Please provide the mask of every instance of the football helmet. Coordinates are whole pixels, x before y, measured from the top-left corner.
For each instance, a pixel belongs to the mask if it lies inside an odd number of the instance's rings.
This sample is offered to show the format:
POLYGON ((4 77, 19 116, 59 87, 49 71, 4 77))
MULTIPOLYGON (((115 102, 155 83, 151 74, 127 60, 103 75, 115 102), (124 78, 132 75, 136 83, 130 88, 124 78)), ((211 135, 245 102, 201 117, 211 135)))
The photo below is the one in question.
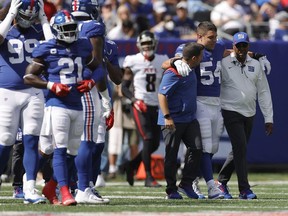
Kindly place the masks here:
POLYGON ((139 36, 137 38, 137 46, 140 51, 145 58, 149 58, 154 55, 157 48, 158 42, 158 40, 154 34, 154 33, 151 32, 147 30, 141 32, 139 36))
POLYGON ((78 17, 89 17, 94 20, 98 20, 99 18, 99 5, 97 0, 72 0, 71 10, 73 15, 73 16, 78 17))
POLYGON ((50 24, 52 27, 52 32, 54 36, 56 39, 67 43, 71 43, 77 40, 78 38, 78 27, 77 23, 74 18, 72 14, 66 10, 62 10, 58 12, 57 12, 54 17, 51 18, 50 24))
POLYGON ((19 26, 23 28, 29 28, 31 25, 35 23, 36 19, 38 18, 39 10, 38 0, 21 0, 22 4, 20 7, 18 12, 16 16, 16 21, 19 26))
POLYGON ((181 44, 177 47, 174 55, 176 56, 174 57, 183 57, 183 56, 182 52, 183 54, 183 49, 185 45, 185 43, 184 43, 182 44, 181 44))

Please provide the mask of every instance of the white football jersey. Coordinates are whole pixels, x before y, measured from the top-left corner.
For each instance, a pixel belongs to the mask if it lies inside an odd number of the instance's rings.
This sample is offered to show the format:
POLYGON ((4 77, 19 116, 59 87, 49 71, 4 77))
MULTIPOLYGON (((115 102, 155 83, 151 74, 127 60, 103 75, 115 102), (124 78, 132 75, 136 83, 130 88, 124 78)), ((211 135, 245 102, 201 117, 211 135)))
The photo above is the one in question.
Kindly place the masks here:
POLYGON ((123 64, 123 68, 129 67, 133 73, 134 77, 133 76, 134 97, 137 99, 143 100, 145 104, 152 106, 158 106, 158 91, 160 82, 163 74, 163 70, 161 67, 162 63, 168 59, 168 56, 166 55, 155 54, 155 58, 151 61, 146 60, 141 53, 138 53, 134 55, 129 55, 125 57, 123 64))

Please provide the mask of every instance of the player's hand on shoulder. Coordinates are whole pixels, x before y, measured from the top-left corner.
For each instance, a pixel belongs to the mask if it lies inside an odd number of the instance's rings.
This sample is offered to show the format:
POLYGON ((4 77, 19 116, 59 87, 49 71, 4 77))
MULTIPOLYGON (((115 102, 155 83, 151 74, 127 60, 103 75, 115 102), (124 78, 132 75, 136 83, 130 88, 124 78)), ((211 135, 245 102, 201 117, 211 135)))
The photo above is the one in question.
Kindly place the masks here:
POLYGON ((260 57, 259 60, 261 67, 264 72, 266 72, 267 75, 269 75, 271 71, 271 64, 269 60, 268 60, 266 56, 262 56, 264 57, 260 57))
POLYGON ((82 93, 85 92, 87 92, 91 90, 95 85, 95 81, 92 79, 88 80, 83 80, 79 82, 78 83, 77 90, 82 93))
POLYGON ((143 113, 147 112, 147 107, 145 103, 141 100, 135 100, 137 101, 133 102, 133 106, 140 112, 144 112, 143 113))
POLYGON ((68 85, 60 83, 48 82, 47 87, 47 89, 51 90, 53 93, 60 97, 64 97, 68 95, 72 87, 69 87, 68 85))
POLYGON ((191 69, 187 63, 182 61, 183 60, 178 59, 180 60, 176 60, 174 63, 174 65, 177 71, 180 75, 184 77, 188 76, 191 71, 191 69))

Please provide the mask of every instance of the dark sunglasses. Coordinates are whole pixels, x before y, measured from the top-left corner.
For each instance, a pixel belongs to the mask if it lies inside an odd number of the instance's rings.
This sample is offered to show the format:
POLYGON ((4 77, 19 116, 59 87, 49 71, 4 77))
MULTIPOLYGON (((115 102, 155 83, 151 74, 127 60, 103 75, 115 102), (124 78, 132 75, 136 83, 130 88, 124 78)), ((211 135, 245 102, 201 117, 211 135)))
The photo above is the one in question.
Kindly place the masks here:
POLYGON ((242 42, 240 43, 239 43, 235 45, 238 49, 242 47, 245 48, 249 47, 248 46, 248 43, 242 42))

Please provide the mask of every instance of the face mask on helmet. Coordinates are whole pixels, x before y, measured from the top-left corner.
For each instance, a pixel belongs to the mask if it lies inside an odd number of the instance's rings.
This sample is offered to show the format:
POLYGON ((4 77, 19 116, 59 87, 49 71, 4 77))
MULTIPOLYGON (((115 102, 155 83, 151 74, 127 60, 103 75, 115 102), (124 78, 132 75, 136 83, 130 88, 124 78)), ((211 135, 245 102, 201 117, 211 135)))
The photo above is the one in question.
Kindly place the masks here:
POLYGON ((38 0, 22 0, 22 4, 20 7, 16 17, 16 21, 19 26, 23 28, 28 28, 35 23, 35 22, 38 17, 39 9, 38 0))
POLYGON ((72 15, 66 10, 63 10, 59 12, 51 19, 52 33, 53 33, 55 38, 58 40, 68 43, 72 43, 78 39, 78 27, 77 23, 72 15))
POLYGON ((154 55, 157 47, 158 41, 153 33, 148 31, 141 32, 137 39, 137 46, 140 51, 145 58, 147 59, 154 55))
POLYGON ((98 20, 99 18, 99 5, 97 0, 72 0, 71 10, 74 17, 88 17, 94 20, 98 20))

